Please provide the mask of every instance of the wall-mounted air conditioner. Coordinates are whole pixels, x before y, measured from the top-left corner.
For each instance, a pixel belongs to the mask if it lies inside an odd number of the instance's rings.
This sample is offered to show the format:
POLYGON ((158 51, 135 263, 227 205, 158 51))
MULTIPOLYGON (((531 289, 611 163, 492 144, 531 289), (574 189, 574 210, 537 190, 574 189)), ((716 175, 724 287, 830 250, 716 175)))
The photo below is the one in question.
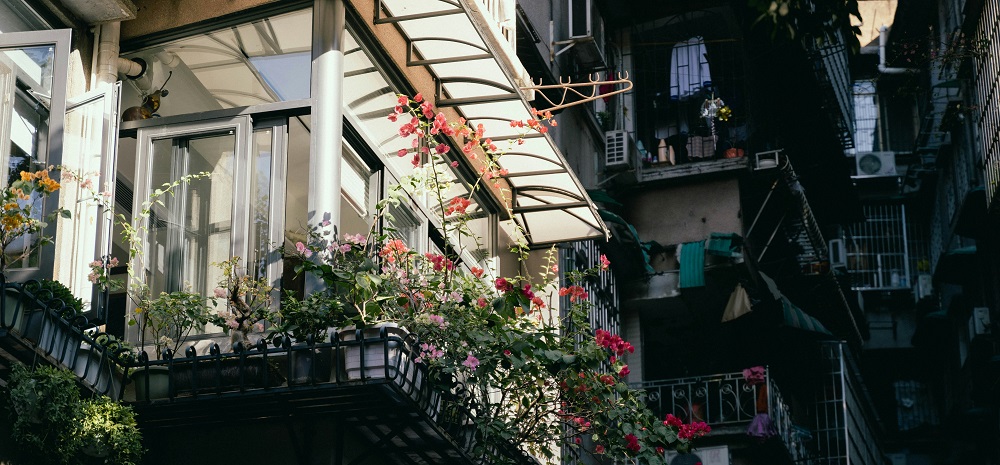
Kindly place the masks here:
POLYGON ((631 167, 632 159, 632 152, 634 149, 630 135, 625 130, 616 130, 605 132, 605 162, 606 168, 610 170, 617 169, 626 169, 631 167))
POLYGON ((674 451, 670 451, 666 453, 666 460, 669 465, 696 465, 700 463, 702 465, 730 465, 731 461, 728 445, 720 446, 694 448, 687 454, 680 454, 674 451))
POLYGON ((874 177, 897 176, 895 160, 895 152, 864 152, 857 154, 855 158, 857 170, 857 174, 855 177, 861 178, 868 177, 874 177))
MULTIPOLYGON (((601 68, 606 66, 604 46, 604 22, 593 0, 569 0, 569 13, 568 17, 569 31, 569 40, 555 42, 559 45, 567 45, 574 49, 579 64, 586 70, 601 68)), ((563 53, 564 49, 556 53, 563 53)))

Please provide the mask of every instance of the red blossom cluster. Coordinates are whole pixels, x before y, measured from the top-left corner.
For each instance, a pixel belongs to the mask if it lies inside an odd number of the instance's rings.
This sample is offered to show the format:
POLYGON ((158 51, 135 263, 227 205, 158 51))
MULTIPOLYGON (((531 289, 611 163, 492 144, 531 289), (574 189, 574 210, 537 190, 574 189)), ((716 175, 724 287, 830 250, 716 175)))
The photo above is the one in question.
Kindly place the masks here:
POLYGON ((690 440, 704 436, 710 432, 711 428, 704 422, 693 422, 689 424, 682 424, 679 428, 677 435, 679 439, 690 440))
POLYGON ((494 284, 496 289, 502 292, 507 292, 513 290, 513 285, 504 278, 497 278, 494 284))
POLYGON ((627 441, 626 448, 633 452, 639 452, 641 449, 641 445, 640 445, 637 437, 633 434, 630 433, 625 436, 626 443, 627 441))
POLYGON ((465 214, 467 209, 471 205, 471 201, 467 198, 459 196, 460 197, 455 197, 450 200, 448 208, 446 210, 445 214, 449 216, 455 214, 465 214))
POLYGON ((634 346, 628 342, 623 340, 618 334, 613 335, 605 330, 599 329, 595 331, 595 339, 597 344, 601 347, 611 350, 617 357, 621 357, 626 353, 634 353, 634 346))
POLYGON ((425 253, 424 255, 432 264, 434 271, 439 272, 445 270, 451 271, 454 267, 453 261, 440 254, 430 253, 425 253))
POLYGON ((409 250, 403 241, 398 239, 394 239, 387 242, 384 247, 380 250, 379 255, 390 263, 395 263, 397 259, 402 260, 409 250))
POLYGON ((559 293, 560 296, 570 296, 570 302, 574 302, 578 300, 584 300, 588 298, 589 294, 585 291, 583 287, 577 285, 573 285, 568 287, 560 288, 559 293))

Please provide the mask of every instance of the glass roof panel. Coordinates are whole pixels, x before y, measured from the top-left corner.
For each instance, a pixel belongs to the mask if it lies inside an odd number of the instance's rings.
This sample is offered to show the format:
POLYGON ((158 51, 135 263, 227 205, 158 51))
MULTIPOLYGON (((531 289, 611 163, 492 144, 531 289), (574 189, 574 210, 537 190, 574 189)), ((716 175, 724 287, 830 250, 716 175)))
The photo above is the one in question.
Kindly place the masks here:
POLYGON ((310 94, 311 58, 311 10, 307 9, 280 15, 148 48, 127 54, 127 58, 143 58, 148 64, 148 86, 143 86, 138 82, 129 80, 123 89, 122 104, 125 108, 142 105, 143 97, 165 85, 169 93, 161 99, 161 105, 156 114, 165 116, 307 98, 310 94))

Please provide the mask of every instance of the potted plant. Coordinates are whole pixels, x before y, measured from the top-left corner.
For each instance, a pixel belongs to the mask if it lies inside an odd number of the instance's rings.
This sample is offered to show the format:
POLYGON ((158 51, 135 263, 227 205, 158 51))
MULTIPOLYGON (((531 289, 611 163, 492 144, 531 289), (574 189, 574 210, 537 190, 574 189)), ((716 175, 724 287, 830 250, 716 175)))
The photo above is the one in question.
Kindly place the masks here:
MULTIPOLYGON (((188 291, 177 291, 168 293, 164 292, 154 299, 146 300, 144 306, 136 309, 139 331, 143 340, 147 334, 151 338, 157 357, 173 357, 194 329, 203 327, 209 323, 220 323, 217 315, 212 312, 209 302, 215 303, 215 298, 206 298, 200 294, 188 291)), ((138 400, 150 400, 170 396, 170 374, 168 366, 157 365, 142 367, 132 372, 132 380, 136 382, 135 391, 138 400)), ((175 393, 180 386, 174 386, 175 393)))
POLYGON ((314 345, 327 341, 329 328, 342 320, 343 307, 339 301, 326 292, 316 292, 302 300, 288 294, 282 301, 281 307, 277 315, 279 322, 275 328, 273 340, 276 346, 283 346, 289 351, 288 364, 289 375, 288 380, 290 384, 304 384, 314 382, 325 382, 331 379, 331 362, 333 358, 332 349, 326 344, 318 348, 314 345))
POLYGON ((42 280, 37 283, 33 281, 26 283, 24 288, 35 297, 37 302, 24 307, 23 324, 20 329, 23 337, 35 343, 55 359, 68 367, 72 366, 82 339, 82 332, 71 329, 77 318, 82 318, 83 306, 81 299, 75 297, 67 287, 58 281, 52 280, 42 280), (59 324, 59 319, 65 320, 68 324, 59 324), (36 305, 41 302, 42 308, 36 305))
POLYGON ((133 465, 140 463, 144 450, 142 443, 142 435, 138 428, 132 408, 118 403, 107 397, 102 396, 84 401, 81 405, 81 413, 76 433, 79 441, 82 453, 92 457, 101 458, 103 463, 112 463, 118 465, 133 465))
POLYGON ((216 299, 224 299, 225 308, 219 312, 223 329, 230 334, 231 344, 235 348, 239 342, 244 347, 253 347, 260 338, 251 338, 252 334, 263 334, 272 315, 274 289, 267 281, 265 277, 254 278, 241 266, 241 257, 233 257, 228 260, 215 264, 223 272, 223 276, 214 292, 216 299))
POLYGON ((118 400, 121 393, 123 374, 122 367, 127 365, 134 360, 134 350, 131 345, 110 334, 98 333, 93 336, 93 344, 84 343, 79 347, 78 352, 74 365, 71 367, 80 380, 94 388, 96 392, 109 397, 113 400, 118 400))
POLYGON ((56 169, 52 166, 33 171, 25 164, 17 177, 12 174, 5 189, 0 190, 0 247, 0 273, 6 273, 9 266, 19 262, 37 260, 33 255, 38 248, 51 243, 51 238, 42 234, 48 223, 59 217, 70 218, 69 210, 57 208, 43 218, 42 211, 44 200, 61 187, 59 183, 49 175, 56 169))
POLYGON ((22 448, 23 455, 37 458, 40 463, 64 464, 69 462, 79 449, 79 439, 73 432, 81 415, 79 393, 73 373, 61 369, 45 366, 32 370, 20 364, 14 364, 7 390, 10 411, 13 415, 12 437, 22 448))

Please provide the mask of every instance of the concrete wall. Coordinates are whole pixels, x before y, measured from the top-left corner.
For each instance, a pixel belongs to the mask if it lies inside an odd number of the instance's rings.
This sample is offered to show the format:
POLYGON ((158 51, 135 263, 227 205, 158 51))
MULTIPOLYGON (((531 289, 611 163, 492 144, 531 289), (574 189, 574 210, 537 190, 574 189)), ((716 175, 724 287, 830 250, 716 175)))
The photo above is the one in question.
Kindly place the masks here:
POLYGON ((138 0, 134 2, 137 8, 137 16, 135 20, 122 22, 121 39, 126 40, 174 28, 188 25, 270 3, 277 3, 279 0, 234 0, 212 1, 208 2, 200 0, 138 0))
POLYGON ((625 202, 629 209, 625 216, 636 228, 642 241, 654 240, 663 245, 676 244, 706 239, 711 232, 729 232, 742 234, 742 225, 738 179, 730 179, 701 182, 697 184, 643 190, 625 202))

